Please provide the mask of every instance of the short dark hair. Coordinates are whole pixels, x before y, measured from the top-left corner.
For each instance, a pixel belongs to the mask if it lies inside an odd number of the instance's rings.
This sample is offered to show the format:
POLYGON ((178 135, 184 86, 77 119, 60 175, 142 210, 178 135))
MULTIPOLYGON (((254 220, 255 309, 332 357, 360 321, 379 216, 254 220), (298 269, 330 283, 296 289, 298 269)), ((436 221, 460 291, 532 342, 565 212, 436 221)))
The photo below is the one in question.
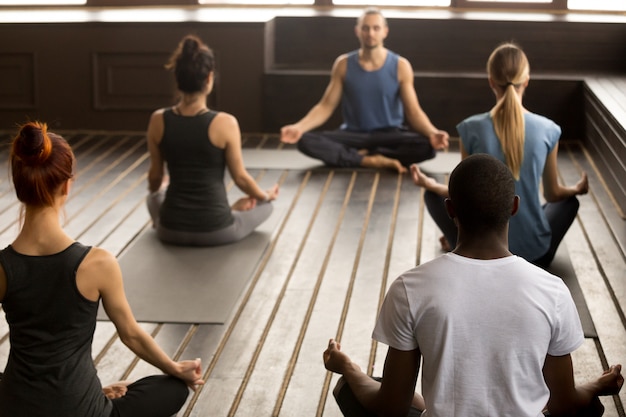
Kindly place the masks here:
POLYGON ((503 162, 488 154, 475 154, 464 159, 451 173, 449 181, 449 196, 459 223, 466 232, 477 233, 484 231, 500 230, 506 226, 511 216, 515 194, 515 181, 510 170, 503 162))

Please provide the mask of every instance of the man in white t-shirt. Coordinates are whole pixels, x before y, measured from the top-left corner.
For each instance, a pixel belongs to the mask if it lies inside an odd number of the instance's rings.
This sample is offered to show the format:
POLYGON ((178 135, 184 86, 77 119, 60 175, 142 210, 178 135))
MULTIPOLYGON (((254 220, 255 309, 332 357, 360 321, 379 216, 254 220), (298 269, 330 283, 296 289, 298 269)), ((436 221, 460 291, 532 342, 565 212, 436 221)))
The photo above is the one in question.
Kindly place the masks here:
POLYGON ((508 249, 508 223, 519 207, 520 199, 515 194, 514 180, 508 168, 494 157, 479 153, 463 160, 451 174, 446 209, 458 226, 458 243, 453 251, 404 273, 391 286, 382 307, 373 334, 374 339, 389 346, 381 382, 369 377, 341 351, 339 343, 331 339, 323 357, 326 369, 343 375, 334 391, 338 404, 346 416, 455 416, 540 417, 544 411, 552 416, 598 416, 604 411, 597 396, 617 394, 623 383, 620 365, 612 366, 596 380, 584 385, 575 386, 570 354, 583 343, 584 338, 579 318, 571 295, 561 279, 510 253, 508 249), (422 396, 414 393, 421 357, 423 361, 422 396))

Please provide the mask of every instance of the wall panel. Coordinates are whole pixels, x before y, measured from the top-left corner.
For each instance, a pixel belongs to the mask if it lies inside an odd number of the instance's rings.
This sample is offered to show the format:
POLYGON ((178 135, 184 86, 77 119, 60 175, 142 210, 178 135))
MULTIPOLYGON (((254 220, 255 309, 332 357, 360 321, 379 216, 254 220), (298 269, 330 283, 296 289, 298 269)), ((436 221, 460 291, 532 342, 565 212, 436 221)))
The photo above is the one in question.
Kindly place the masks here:
POLYGON ((36 67, 36 58, 35 53, 30 52, 24 53, 0 53, 0 109, 7 109, 15 108, 26 109, 31 109, 36 108, 37 104, 36 67))

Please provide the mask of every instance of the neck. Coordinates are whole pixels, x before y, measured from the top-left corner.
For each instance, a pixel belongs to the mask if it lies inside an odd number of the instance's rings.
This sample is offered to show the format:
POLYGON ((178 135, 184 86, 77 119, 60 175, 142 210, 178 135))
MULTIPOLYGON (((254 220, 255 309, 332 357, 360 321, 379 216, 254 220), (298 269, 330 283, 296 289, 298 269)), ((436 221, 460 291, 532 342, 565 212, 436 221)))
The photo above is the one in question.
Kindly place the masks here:
POLYGON ((25 254, 36 255, 42 255, 55 253, 59 252, 68 246, 74 241, 63 230, 60 221, 60 212, 61 208, 59 206, 39 207, 26 206, 24 213, 24 222, 22 227, 18 236, 12 244, 17 251, 25 254))
POLYGON ((461 256, 476 259, 481 259, 485 260, 502 258, 512 255, 508 248, 508 228, 505 233, 499 232, 491 232, 481 233, 480 236, 467 236, 459 228, 458 240, 457 245, 453 252, 461 256))
POLYGON ((176 106, 176 110, 183 115, 194 115, 206 110, 208 110, 206 103, 207 95, 202 92, 189 94, 185 93, 181 98, 176 106))
POLYGON ((387 49, 381 46, 373 48, 360 48, 359 59, 360 65, 366 70, 374 70, 378 69, 384 65, 387 54, 387 49))
POLYGON ((363 59, 368 59, 368 60, 381 58, 386 55, 387 50, 382 44, 374 47, 373 48, 363 47, 360 48, 360 57, 363 59))

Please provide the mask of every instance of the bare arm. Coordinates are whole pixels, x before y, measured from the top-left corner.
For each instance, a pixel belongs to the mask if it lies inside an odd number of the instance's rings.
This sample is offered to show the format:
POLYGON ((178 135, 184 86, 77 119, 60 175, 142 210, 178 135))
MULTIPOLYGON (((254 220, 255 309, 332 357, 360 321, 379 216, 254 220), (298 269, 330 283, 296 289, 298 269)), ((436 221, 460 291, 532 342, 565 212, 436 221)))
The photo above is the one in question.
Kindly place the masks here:
POLYGON ((412 67, 408 60, 400 56, 398 63, 398 79, 400 86, 400 95, 404 108, 405 116, 411 128, 421 134, 429 138, 431 145, 435 149, 440 150, 448 147, 449 136, 447 132, 437 129, 432 123, 421 107, 414 87, 414 75, 412 67))
POLYGON ((566 187, 560 184, 558 177, 557 163, 558 143, 548 156, 546 160, 543 172, 543 179, 544 197, 549 202, 555 202, 563 200, 575 195, 584 194, 588 193, 588 181, 586 173, 583 172, 580 179, 574 186, 566 187))
POLYGON ((357 399, 366 409, 379 415, 390 416, 406 416, 411 405, 423 410, 425 406, 422 397, 415 394, 415 387, 419 368, 420 354, 418 349, 411 351, 400 351, 389 347, 383 372, 382 383, 377 382, 361 371, 360 367, 351 361, 349 357, 340 350, 340 345, 335 341, 331 339, 327 349, 324 353, 324 362, 327 369, 333 372, 342 374, 357 399))
POLYGON ((163 182, 164 174, 164 161, 159 148, 159 144, 163 135, 163 110, 158 110, 151 115, 147 131, 147 143, 150 156, 150 165, 148 175, 148 187, 150 192, 158 191, 163 182))
POLYGON ((194 390, 197 384, 203 384, 202 378, 200 359, 175 362, 162 350, 150 335, 138 325, 132 313, 124 292, 121 270, 114 256, 105 250, 98 248, 93 248, 88 254, 80 266, 77 275, 77 284, 82 294, 91 299, 102 297, 103 306, 108 316, 112 320, 123 343, 133 351, 137 356, 160 369, 165 373, 182 379, 194 390))
POLYGON ((4 299, 6 292, 6 275, 2 266, 0 266, 0 303, 2 303, 4 299))
POLYGON ((621 374, 621 365, 614 365, 606 371, 596 380, 583 385, 576 386, 574 382, 571 354, 561 356, 547 355, 543 370, 544 378, 550 391, 550 398, 547 407, 551 416, 557 417, 566 416, 574 416, 578 411, 592 406, 595 397, 603 395, 613 395, 619 393, 624 380, 621 374))
POLYGON ((340 102, 347 65, 347 55, 342 55, 335 60, 332 68, 330 81, 322 97, 318 103, 310 109, 306 115, 296 123, 282 127, 281 130, 281 141, 288 143, 296 143, 303 134, 325 123, 332 114, 340 102))
POLYGON ((213 144, 218 147, 224 149, 227 167, 236 185, 240 189, 250 197, 261 201, 270 200, 274 200, 278 194, 278 185, 275 186, 266 191, 260 188, 254 179, 247 171, 244 165, 241 146, 241 135, 238 123, 235 117, 226 113, 220 112, 214 119, 209 128, 208 134, 213 144))

